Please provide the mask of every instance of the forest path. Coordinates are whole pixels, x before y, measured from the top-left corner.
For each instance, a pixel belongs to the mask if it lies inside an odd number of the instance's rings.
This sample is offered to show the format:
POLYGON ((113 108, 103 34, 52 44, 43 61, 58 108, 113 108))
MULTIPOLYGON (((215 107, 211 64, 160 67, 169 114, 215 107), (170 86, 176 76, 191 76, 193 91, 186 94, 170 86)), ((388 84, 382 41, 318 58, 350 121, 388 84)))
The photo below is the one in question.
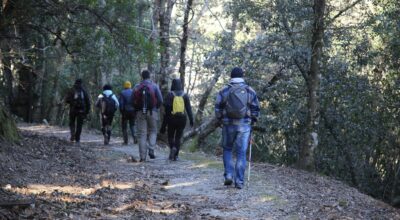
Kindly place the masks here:
MULTIPOLYGON (((38 218, 42 217, 68 219, 134 219, 138 218, 151 219, 362 219, 400 219, 400 211, 393 208, 335 180, 302 171, 265 164, 257 164, 253 167, 251 181, 243 190, 223 186, 223 167, 221 159, 199 153, 182 152, 180 161, 172 162, 168 160, 168 148, 156 148, 156 159, 141 163, 132 161, 131 157, 138 158, 138 145, 121 146, 121 138, 112 138, 110 146, 102 145, 102 136, 94 131, 84 131, 80 146, 68 142, 69 131, 65 128, 40 125, 21 124, 19 127, 25 136, 21 146, 12 152, 14 160, 9 159, 8 163, 13 173, 6 169, 0 174, 2 194, 35 198, 36 206, 17 212, 20 218, 38 218), (18 154, 23 154, 27 144, 33 151, 19 159, 18 154)), ((7 158, 5 151, 0 154, 0 159, 7 158)), ((2 209, 0 209, 0 220, 2 215, 2 209)), ((12 216, 11 210, 7 215, 12 216)))

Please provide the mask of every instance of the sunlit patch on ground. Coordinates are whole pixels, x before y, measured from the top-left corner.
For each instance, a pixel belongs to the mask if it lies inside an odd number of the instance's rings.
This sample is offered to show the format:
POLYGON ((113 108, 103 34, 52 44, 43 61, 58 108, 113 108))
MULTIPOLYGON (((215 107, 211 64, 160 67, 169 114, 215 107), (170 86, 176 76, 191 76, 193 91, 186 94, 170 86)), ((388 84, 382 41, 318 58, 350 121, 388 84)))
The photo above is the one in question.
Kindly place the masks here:
POLYGON ((186 182, 178 183, 170 185, 164 186, 165 189, 170 189, 180 187, 187 187, 195 185, 200 183, 200 181, 194 181, 190 182, 186 182))
POLYGON ((65 186, 61 186, 46 184, 30 184, 26 187, 3 187, 3 189, 11 192, 18 193, 26 195, 33 195, 42 194, 49 195, 55 192, 68 194, 73 195, 88 195, 93 194, 97 190, 105 188, 125 190, 126 189, 130 189, 134 188, 138 186, 143 186, 143 183, 127 182, 116 182, 107 180, 103 180, 100 184, 98 184, 93 187, 88 187, 88 188, 77 186, 69 185, 65 186))

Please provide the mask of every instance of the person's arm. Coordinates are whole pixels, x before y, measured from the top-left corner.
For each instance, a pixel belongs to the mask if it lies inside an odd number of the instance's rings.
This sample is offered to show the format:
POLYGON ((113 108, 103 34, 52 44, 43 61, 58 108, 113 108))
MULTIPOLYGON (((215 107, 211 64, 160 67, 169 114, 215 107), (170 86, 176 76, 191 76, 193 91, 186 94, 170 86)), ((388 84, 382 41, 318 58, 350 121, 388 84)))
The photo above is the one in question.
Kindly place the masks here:
POLYGON ((166 96, 164 104, 164 115, 162 123, 160 130, 160 133, 165 133, 168 123, 169 118, 170 120, 171 115, 172 107, 169 103, 170 98, 171 94, 170 93, 166 96))
POLYGON ((222 90, 218 92, 216 97, 215 104, 215 115, 218 120, 221 121, 223 117, 223 108, 222 104, 223 100, 223 90, 222 90))
POLYGON ((114 99, 117 110, 119 107, 119 102, 116 96, 115 95, 114 93, 112 96, 113 100, 114 99))
POLYGON ((193 116, 192 109, 190 101, 188 94, 186 94, 184 95, 185 107, 189 120, 191 128, 192 127, 193 127, 194 122, 193 121, 193 116))
POLYGON ((90 110, 91 110, 91 106, 89 94, 85 91, 87 90, 83 90, 84 95, 85 109, 85 114, 89 114, 90 110))
POLYGON ((95 107, 100 109, 101 107, 101 99, 104 97, 102 96, 104 95, 100 94, 97 99, 95 105, 95 107))
POLYGON ((253 123, 257 122, 260 112, 260 106, 258 98, 255 91, 250 87, 249 86, 250 99, 249 106, 251 116, 250 114, 250 116, 252 120, 253 123))
POLYGON ((160 90, 158 86, 158 85, 155 84, 154 87, 155 85, 155 91, 157 99, 157 108, 159 108, 163 103, 163 98, 160 90))
POLYGON ((122 114, 124 107, 125 104, 124 101, 124 97, 122 91, 119 96, 119 109, 122 114))

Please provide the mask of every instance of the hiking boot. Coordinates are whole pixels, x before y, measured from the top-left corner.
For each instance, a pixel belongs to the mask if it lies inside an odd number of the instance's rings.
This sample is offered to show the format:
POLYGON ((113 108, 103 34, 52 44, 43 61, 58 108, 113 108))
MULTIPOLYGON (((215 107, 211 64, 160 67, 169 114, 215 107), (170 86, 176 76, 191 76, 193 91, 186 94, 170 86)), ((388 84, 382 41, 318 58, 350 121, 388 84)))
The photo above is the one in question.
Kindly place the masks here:
POLYGON ((74 136, 71 136, 70 139, 71 142, 74 142, 75 140, 74 136))
POLYGON ((142 158, 138 161, 141 162, 145 162, 146 160, 142 158))
POLYGON ((176 148, 171 148, 169 156, 169 160, 176 160, 176 155, 175 157, 176 153, 176 148))
POLYGON ((225 187, 226 186, 228 186, 232 185, 233 181, 231 178, 226 178, 224 182, 225 187))
POLYGON ((108 137, 105 135, 104 136, 104 145, 108 145, 109 141, 108 137))
POLYGON ((240 189, 242 189, 243 188, 243 184, 235 184, 235 188, 240 189))
POLYGON ((148 154, 150 158, 151 159, 155 159, 156 158, 154 152, 154 150, 150 149, 148 153, 148 154))

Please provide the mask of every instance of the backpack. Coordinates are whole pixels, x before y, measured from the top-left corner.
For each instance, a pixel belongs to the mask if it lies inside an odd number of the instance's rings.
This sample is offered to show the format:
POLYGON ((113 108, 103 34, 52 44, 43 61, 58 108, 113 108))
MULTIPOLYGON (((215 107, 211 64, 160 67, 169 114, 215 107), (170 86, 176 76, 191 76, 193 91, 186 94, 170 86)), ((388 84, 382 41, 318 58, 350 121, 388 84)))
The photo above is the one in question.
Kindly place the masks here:
POLYGON ((183 97, 184 94, 180 95, 182 96, 177 95, 173 92, 172 91, 173 96, 172 107, 172 115, 181 115, 185 114, 185 105, 183 97))
POLYGON ((84 94, 82 90, 75 89, 72 99, 72 105, 74 109, 74 110, 83 111, 85 110, 85 105, 84 94))
POLYGON ((248 86, 243 84, 231 84, 228 91, 228 94, 225 100, 225 110, 228 118, 235 119, 241 119, 248 115, 248 105, 249 101, 248 86))
POLYGON ((153 108, 157 106, 157 99, 155 93, 154 88, 151 83, 146 82, 142 82, 135 91, 133 96, 134 100, 134 105, 135 109, 140 110, 140 109, 145 113, 149 110, 151 111, 153 108))
POLYGON ((109 96, 107 96, 103 94, 103 97, 101 99, 101 114, 108 116, 110 116, 114 115, 115 111, 117 110, 115 100, 113 98, 113 94, 112 94, 109 96))

